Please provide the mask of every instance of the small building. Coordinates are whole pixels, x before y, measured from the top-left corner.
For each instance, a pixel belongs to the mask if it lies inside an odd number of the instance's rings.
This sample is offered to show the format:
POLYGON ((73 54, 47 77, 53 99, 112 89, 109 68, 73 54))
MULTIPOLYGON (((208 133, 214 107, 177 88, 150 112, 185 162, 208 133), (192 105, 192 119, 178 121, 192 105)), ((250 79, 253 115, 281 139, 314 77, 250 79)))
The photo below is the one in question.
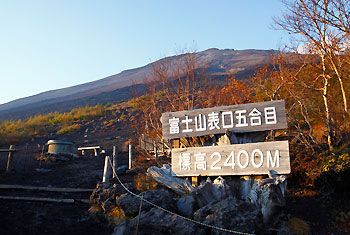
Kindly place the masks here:
POLYGON ((47 142, 48 148, 48 154, 55 155, 69 155, 76 156, 75 150, 75 146, 73 142, 68 141, 64 140, 50 140, 47 142))

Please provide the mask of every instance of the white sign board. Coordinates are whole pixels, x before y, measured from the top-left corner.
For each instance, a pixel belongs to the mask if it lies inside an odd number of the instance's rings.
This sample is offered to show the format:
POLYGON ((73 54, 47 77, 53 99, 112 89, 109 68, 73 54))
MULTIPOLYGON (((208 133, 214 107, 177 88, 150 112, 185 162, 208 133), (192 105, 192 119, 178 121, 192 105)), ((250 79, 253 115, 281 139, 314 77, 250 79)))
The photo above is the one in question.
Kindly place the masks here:
POLYGON ((275 142, 266 142, 243 144, 217 146, 185 148, 177 148, 172 150, 172 170, 175 176, 192 176, 245 175, 256 175, 267 174, 269 170, 273 169, 279 174, 290 174, 290 162, 288 141, 277 141, 275 142))

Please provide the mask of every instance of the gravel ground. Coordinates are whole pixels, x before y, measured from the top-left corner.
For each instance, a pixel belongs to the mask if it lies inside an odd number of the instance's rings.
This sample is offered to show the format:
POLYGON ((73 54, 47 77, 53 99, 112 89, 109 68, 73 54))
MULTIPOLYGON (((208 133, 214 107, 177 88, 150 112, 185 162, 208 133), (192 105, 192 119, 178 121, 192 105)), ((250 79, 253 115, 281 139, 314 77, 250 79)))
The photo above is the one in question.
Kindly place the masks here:
MULTIPOLYGON (((88 214, 89 204, 79 202, 71 203, 41 202, 24 201, 4 200, 0 200, 0 234, 102 234, 112 234, 113 228, 94 219, 88 214)), ((33 156, 27 156, 26 167, 23 171, 23 155, 17 154, 12 172, 6 174, 5 170, 4 159, 6 156, 1 155, 0 176, 0 184, 22 185, 33 186, 56 187, 93 189, 101 179, 104 162, 104 157, 82 157, 73 161, 62 162, 42 163, 41 168, 47 170, 46 172, 39 172, 35 170, 39 167, 39 161, 35 160, 33 156)), ((10 190, 0 189, 0 196, 7 196, 35 197, 58 198, 89 199, 90 193, 72 193, 50 192, 27 190, 10 190)))

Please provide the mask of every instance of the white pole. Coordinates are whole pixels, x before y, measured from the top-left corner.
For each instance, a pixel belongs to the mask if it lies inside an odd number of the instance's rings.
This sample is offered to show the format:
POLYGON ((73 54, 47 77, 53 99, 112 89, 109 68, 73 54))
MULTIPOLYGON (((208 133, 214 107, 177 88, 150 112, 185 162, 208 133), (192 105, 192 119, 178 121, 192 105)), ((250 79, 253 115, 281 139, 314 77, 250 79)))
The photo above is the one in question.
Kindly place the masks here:
POLYGON ((104 183, 108 183, 109 181, 110 174, 110 170, 111 164, 110 166, 109 156, 106 156, 105 159, 104 169, 103 173, 103 177, 102 182, 104 183))
POLYGON ((133 145, 129 144, 129 169, 133 168, 132 167, 132 146, 133 145))
POLYGON ((158 157, 157 154, 157 149, 156 142, 157 141, 153 140, 153 147, 155 154, 156 159, 158 157))
POLYGON ((117 164, 117 151, 116 146, 113 146, 113 171, 115 172, 112 172, 113 176, 114 179, 116 177, 115 174, 117 170, 118 165, 117 164))

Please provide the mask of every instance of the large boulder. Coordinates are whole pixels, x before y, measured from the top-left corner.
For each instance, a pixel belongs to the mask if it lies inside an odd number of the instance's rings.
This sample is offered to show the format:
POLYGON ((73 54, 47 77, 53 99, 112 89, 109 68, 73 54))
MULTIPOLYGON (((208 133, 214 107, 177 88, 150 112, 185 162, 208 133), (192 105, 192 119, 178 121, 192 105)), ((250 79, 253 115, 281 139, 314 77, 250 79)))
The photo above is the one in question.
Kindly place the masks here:
POLYGON ((131 194, 127 193, 125 193, 118 197, 116 197, 116 202, 118 206, 122 209, 123 209, 125 215, 129 217, 131 216, 133 217, 137 215, 139 210, 140 204, 140 199, 131 194))
POLYGON ((137 234, 142 235, 156 234, 159 235, 167 235, 171 234, 184 235, 192 234, 201 235, 205 235, 205 228, 198 225, 183 218, 169 213, 164 211, 157 208, 153 208, 148 212, 141 214, 140 219, 138 216, 131 220, 127 226, 123 235, 134 235, 138 224, 138 230, 137 234))
POLYGON ((192 216, 194 212, 196 207, 197 207, 195 199, 191 196, 187 196, 178 199, 176 205, 178 210, 181 215, 188 217, 192 217, 192 216))
POLYGON ((114 201, 116 197, 121 195, 127 193, 127 190, 125 188, 134 193, 139 193, 137 189, 131 184, 128 183, 123 186, 119 184, 114 184, 112 185, 108 183, 99 183, 90 196, 90 200, 95 204, 99 204, 108 199, 110 199, 110 201, 114 201))
POLYGON ((225 229, 233 231, 251 233, 257 233, 261 232, 263 224, 262 221, 262 216, 259 209, 255 205, 244 201, 230 197, 219 202, 209 204, 195 212, 194 219, 201 223, 196 223, 185 218, 154 207, 148 212, 142 212, 140 216, 137 216, 130 221, 127 225, 123 224, 115 228, 115 234, 124 235, 135 234, 136 229, 138 230, 138 234, 161 234, 177 234, 181 235, 190 234, 233 234, 231 233, 225 232, 221 229, 225 229), (219 229, 213 228, 218 227, 219 229))
MULTIPOLYGON (((171 211, 176 211, 175 201, 172 196, 168 191, 162 190, 151 190, 149 191, 145 191, 140 194, 144 199, 156 205, 171 211)), ((126 216, 134 216, 138 215, 140 206, 141 198, 131 194, 127 193, 116 198, 116 202, 119 207, 122 208, 126 216)), ((154 206, 144 201, 143 201, 141 209, 144 211, 148 211, 154 206)))
POLYGON ((214 180, 214 184, 209 178, 202 184, 198 187, 193 190, 191 194, 192 194, 196 201, 200 208, 210 203, 218 201, 223 199, 226 198, 232 194, 229 186, 222 177, 219 177, 214 180))
POLYGON ((278 175, 276 171, 270 169, 269 174, 269 178, 267 178, 257 181, 257 183, 253 184, 251 190, 247 196, 247 200, 256 205, 261 211, 263 215, 263 220, 265 224, 272 223, 277 220, 282 210, 285 205, 285 199, 284 195, 286 191, 287 185, 287 180, 286 176, 282 175, 278 175))
POLYGON ((123 222, 125 223, 122 223, 118 226, 115 227, 113 232, 112 235, 123 235, 125 234, 128 223, 127 222, 123 222))
MULTIPOLYGON (((228 182, 221 177, 216 178, 213 183, 209 177, 206 182, 197 187, 186 187, 190 182, 172 176, 170 168, 166 165, 161 168, 153 167, 148 169, 149 174, 156 180, 178 193, 183 194, 191 194, 199 207, 203 207, 209 204, 217 202, 230 196, 252 203, 258 208, 259 208, 263 216, 263 220, 265 224, 272 223, 278 218, 281 211, 285 204, 285 200, 284 196, 287 186, 287 178, 283 175, 278 175, 276 171, 272 170, 268 171, 269 178, 262 179, 262 176, 227 177, 228 182)), ((261 136, 264 136, 263 131, 261 136)))
MULTIPOLYGON (((145 200, 149 201, 154 204, 168 210, 172 211, 176 211, 176 204, 174 200, 173 196, 169 191, 163 190, 149 190, 151 191, 146 191, 140 194, 145 200)), ((145 211, 149 211, 154 206, 146 202, 145 201, 142 207, 143 207, 145 211)))
POLYGON ((118 167, 116 172, 118 176, 119 175, 123 175, 126 174, 126 169, 127 171, 128 167, 127 165, 123 165, 118 167))
MULTIPOLYGON (((231 197, 225 199, 217 202, 211 203, 201 208, 194 213, 194 219, 203 223, 222 228, 240 232, 251 233, 257 233, 261 231, 263 227, 263 222, 262 215, 260 209, 253 204, 248 202, 231 197)), ((225 234, 227 233, 217 229, 211 228, 207 228, 207 233, 212 234, 225 234)))
POLYGON ((154 180, 162 184, 177 193, 181 195, 191 194, 190 193, 193 189, 193 188, 188 180, 180 178, 174 177, 171 168, 168 164, 164 164, 162 168, 159 168, 155 166, 150 167, 147 171, 147 175, 151 176, 154 180))
POLYGON ((90 200, 93 204, 89 211, 93 213, 97 213, 101 215, 108 215, 113 212, 114 209, 116 205, 116 197, 128 193, 127 189, 132 192, 135 193, 139 193, 135 187, 131 184, 126 184, 123 186, 119 184, 113 184, 113 185, 106 183, 101 183, 99 184, 98 184, 96 188, 95 188, 90 196, 90 200))

